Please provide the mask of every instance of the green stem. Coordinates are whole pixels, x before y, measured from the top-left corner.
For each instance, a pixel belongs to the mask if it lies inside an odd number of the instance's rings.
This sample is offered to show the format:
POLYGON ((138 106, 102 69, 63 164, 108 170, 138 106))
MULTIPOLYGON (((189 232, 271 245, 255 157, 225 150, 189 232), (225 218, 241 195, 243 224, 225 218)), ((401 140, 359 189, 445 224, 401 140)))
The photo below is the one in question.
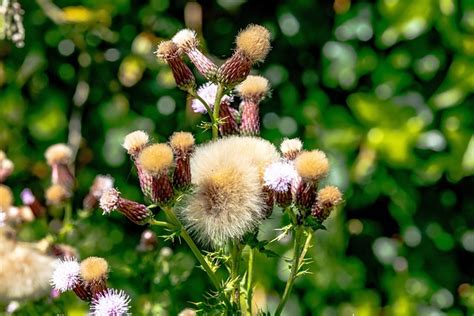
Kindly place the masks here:
POLYGON ((72 203, 70 200, 68 203, 64 205, 64 213, 62 227, 58 234, 58 238, 59 240, 63 240, 64 236, 69 233, 72 229, 72 222, 71 224, 72 216, 72 203))
POLYGON ((185 229, 180 221, 176 216, 171 208, 167 207, 163 207, 163 210, 170 221, 178 230, 179 228, 180 235, 185 241, 188 245, 193 253, 208 275, 215 288, 219 291, 220 287, 219 282, 216 275, 190 236, 185 229))
POLYGON ((247 281, 247 315, 251 316, 252 314, 252 308, 253 288, 252 283, 253 275, 253 271, 254 253, 254 249, 250 247, 249 252, 248 262, 247 281))
POLYGON ((210 107, 207 103, 199 94, 192 90, 191 90, 187 92, 189 93, 189 94, 200 101, 203 105, 208 113, 211 120, 211 123, 214 123, 214 120, 213 113, 210 107))
POLYGON ((167 228, 172 230, 177 228, 175 226, 167 222, 163 221, 158 221, 154 219, 153 219, 151 220, 150 220, 149 224, 155 226, 159 226, 167 228))
POLYGON ((216 94, 216 98, 214 103, 212 124, 212 130, 213 140, 216 140, 218 137, 218 130, 219 126, 218 126, 220 107, 220 103, 222 98, 224 94, 224 87, 223 85, 219 83, 218 86, 216 94))
POLYGON ((231 245, 231 277, 233 284, 233 288, 231 292, 231 300, 240 311, 240 272, 239 274, 240 267, 242 248, 239 241, 233 241, 231 245))
POLYGON ((312 237, 312 232, 306 231, 304 227, 298 226, 295 231, 294 248, 294 258, 293 256, 291 271, 287 282, 285 288, 283 295, 277 308, 274 316, 280 316, 287 302, 292 290, 294 282, 302 265, 305 256, 310 246, 312 237))

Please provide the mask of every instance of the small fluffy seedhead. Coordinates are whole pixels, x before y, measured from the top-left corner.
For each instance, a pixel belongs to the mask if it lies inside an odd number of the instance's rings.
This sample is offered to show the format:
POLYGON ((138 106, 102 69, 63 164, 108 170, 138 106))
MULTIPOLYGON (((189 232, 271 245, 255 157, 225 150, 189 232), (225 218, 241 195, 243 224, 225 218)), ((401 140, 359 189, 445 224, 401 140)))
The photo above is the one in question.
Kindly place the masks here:
POLYGON ((170 144, 173 149, 176 150, 182 151, 186 151, 193 146, 194 146, 195 142, 194 136, 191 133, 187 132, 175 132, 170 138, 170 144))
POLYGON ((173 154, 172 150, 170 146, 166 144, 153 144, 143 149, 138 158, 139 163, 142 168, 148 173, 152 175, 160 175, 167 171, 173 162, 173 154))
POLYGON ((187 52, 192 49, 196 48, 199 44, 199 41, 197 40, 197 36, 195 31, 188 29, 183 29, 176 33, 172 39, 172 43, 173 42, 181 49, 185 52, 187 52))
POLYGON ((92 282, 106 278, 108 273, 108 268, 109 270, 108 264, 106 260, 100 257, 89 257, 85 259, 80 263, 80 274, 82 278, 85 282, 92 282))
POLYGON ((74 288, 80 281, 80 266, 78 261, 74 258, 67 258, 63 260, 58 259, 55 265, 55 269, 52 276, 51 281, 52 288, 61 292, 65 292, 74 288))
POLYGON ((94 196, 95 198, 100 199, 100 198, 104 192, 112 188, 113 188, 114 183, 115 179, 108 175, 97 175, 94 180, 93 184, 91 187, 91 192, 94 196))
POLYGON ((243 82, 236 87, 236 89, 240 96, 244 99, 258 99, 258 101, 267 95, 270 89, 270 85, 267 79, 261 76, 257 76, 249 75, 243 82))
POLYGON ((138 154, 147 144, 149 141, 149 137, 147 133, 143 131, 140 130, 132 132, 125 136, 124 141, 122 146, 126 149, 129 154, 134 155, 138 154))
POLYGON ((269 188, 275 191, 280 192, 284 192, 290 189, 293 182, 297 179, 298 175, 292 163, 284 162, 281 161, 270 164, 265 170, 264 177, 264 184, 269 188))
POLYGON ((102 209, 104 214, 109 213, 118 208, 120 199, 121 198, 120 193, 119 191, 113 188, 111 188, 103 192, 102 196, 100 198, 99 204, 101 209, 102 209))
POLYGON ((339 189, 335 186, 327 186, 318 191, 318 203, 323 206, 328 207, 333 207, 341 203, 342 201, 342 194, 339 189))
POLYGON ((91 315, 96 316, 115 316, 128 315, 130 307, 129 305, 130 301, 130 297, 122 290, 111 289, 107 289, 106 291, 99 294, 93 300, 91 304, 91 315))
POLYGON ((300 139, 296 138, 289 139, 287 138, 285 139, 284 139, 280 146, 280 150, 284 156, 292 155, 292 153, 299 153, 302 149, 303 145, 300 139))
POLYGON ((314 151, 303 152, 296 158, 295 162, 295 166, 298 173, 303 179, 310 181, 317 181, 327 176, 329 169, 329 163, 325 153, 319 150, 312 150, 314 151))
MULTIPOLYGON (((208 104, 211 109, 213 109, 218 87, 216 83, 208 82, 199 87, 197 94, 208 104)), ((193 99, 191 105, 195 113, 207 113, 207 110, 201 102, 197 99, 193 99)), ((233 97, 228 95, 224 95, 221 100, 221 103, 226 103, 230 104, 233 100, 233 97)))
POLYGON ((70 194, 68 190, 63 186, 58 184, 54 184, 46 190, 45 195, 48 204, 53 205, 57 205, 62 203, 67 200, 70 196, 70 194))
POLYGON ((168 41, 164 41, 162 42, 158 45, 156 53, 157 57, 167 61, 167 60, 179 57, 179 48, 173 41, 169 40, 168 41))
POLYGON ((0 184, 0 211, 6 211, 12 206, 13 202, 13 194, 11 190, 8 186, 0 184))
POLYGON ((72 159, 72 150, 65 144, 56 144, 51 146, 46 150, 45 155, 46 160, 49 165, 62 164, 70 164, 72 159))
POLYGON ((236 44, 238 49, 242 50, 249 59, 254 63, 263 61, 267 55, 271 48, 270 43, 270 33, 265 27, 258 25, 249 25, 237 35, 236 40, 236 44))

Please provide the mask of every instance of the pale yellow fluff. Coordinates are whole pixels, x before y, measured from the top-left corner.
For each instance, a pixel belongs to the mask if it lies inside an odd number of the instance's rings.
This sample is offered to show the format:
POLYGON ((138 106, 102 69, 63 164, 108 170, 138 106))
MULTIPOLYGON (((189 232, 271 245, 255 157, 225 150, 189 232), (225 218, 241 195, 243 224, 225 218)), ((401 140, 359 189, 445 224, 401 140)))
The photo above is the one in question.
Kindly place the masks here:
POLYGON ((11 190, 8 186, 0 184, 0 211, 6 211, 12 206, 13 202, 13 195, 11 190))
POLYGON ((249 75, 243 82, 236 87, 238 93, 243 99, 249 98, 253 98, 260 99, 267 95, 270 89, 270 85, 267 79, 261 76, 249 75))
POLYGON ((287 139, 284 139, 280 146, 280 150, 284 155, 289 154, 294 152, 296 153, 301 151, 303 146, 301 140, 297 138, 293 138, 291 139, 285 138, 287 139))
POLYGON ((318 181, 327 176, 329 169, 329 163, 325 153, 319 150, 311 150, 313 151, 303 152, 299 154, 295 161, 295 167, 299 175, 304 179, 310 181, 318 181))
POLYGON ((58 184, 54 184, 47 189, 45 193, 45 196, 48 204, 53 205, 57 205, 62 203, 67 200, 70 196, 70 194, 66 188, 58 184))
POLYGON ((72 159, 72 150, 65 144, 63 144, 59 143, 61 144, 56 144, 51 146, 46 150, 45 155, 46 160, 49 165, 58 164, 70 164, 72 159))
POLYGON ((129 154, 133 154, 134 155, 138 153, 142 150, 144 146, 146 146, 149 141, 149 137, 147 133, 143 131, 139 130, 132 132, 125 136, 124 141, 122 146, 126 149, 129 154))
POLYGON ((87 282, 91 282, 99 280, 107 277, 109 267, 107 261, 100 257, 88 257, 81 262, 80 267, 80 274, 83 280, 87 282))
POLYGON ((254 24, 248 26, 237 35, 236 40, 236 44, 238 49, 242 50, 249 59, 254 63, 263 61, 267 55, 271 48, 270 41, 270 33, 265 27, 258 25, 252 25, 254 24))
POLYGON ((168 170, 171 166, 173 162, 173 154, 172 150, 170 146, 166 144, 153 144, 143 149, 138 157, 139 165, 148 173, 152 175, 159 175, 168 170))
POLYGON ((175 132, 170 138, 170 144, 173 149, 182 150, 186 150, 191 147, 195 144, 195 140, 193 135, 191 133, 187 132, 175 132))
POLYGON ((318 202, 322 205, 331 206, 329 207, 335 206, 341 203, 342 201, 342 194, 339 189, 335 186, 327 186, 318 191, 318 202))

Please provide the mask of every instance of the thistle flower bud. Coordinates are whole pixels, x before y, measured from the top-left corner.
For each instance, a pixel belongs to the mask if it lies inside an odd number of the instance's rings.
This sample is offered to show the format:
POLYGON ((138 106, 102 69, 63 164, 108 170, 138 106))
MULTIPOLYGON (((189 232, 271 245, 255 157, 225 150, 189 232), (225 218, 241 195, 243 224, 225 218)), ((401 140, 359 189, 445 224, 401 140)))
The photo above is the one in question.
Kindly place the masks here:
POLYGON ((110 188, 103 193, 100 199, 100 206, 103 211, 103 214, 108 214, 114 210, 118 211, 124 215, 131 221, 136 224, 141 225, 146 224, 152 215, 149 209, 144 205, 137 202, 122 198, 120 192, 113 188, 110 188))
POLYGON ((50 165, 52 169, 52 183, 61 185, 69 190, 73 188, 74 182, 74 177, 70 168, 70 164, 72 163, 72 151, 67 145, 63 144, 56 144, 51 146, 46 150, 45 155, 48 165, 50 165))
POLYGON ((97 175, 95 178, 93 183, 86 197, 84 198, 83 203, 84 209, 91 209, 96 207, 103 193, 107 190, 113 188, 114 180, 111 176, 97 175))
POLYGON ((0 151, 0 183, 4 182, 12 173, 14 169, 14 165, 12 161, 8 159, 3 151, 0 151))
POLYGON ((295 167, 301 179, 298 184, 296 191, 295 201, 298 206, 304 209, 310 208, 313 204, 316 198, 316 193, 318 182, 325 177, 326 177, 329 169, 329 162, 324 152, 317 150, 307 152, 303 152, 296 157, 295 162, 295 167))
POLYGON ((70 194, 68 190, 61 185, 57 184, 54 184, 46 190, 45 195, 47 203, 47 204, 52 205, 59 205, 65 202, 70 198, 70 194))
POLYGON ((84 283, 86 289, 90 290, 93 298, 97 297, 99 294, 107 289, 106 280, 107 280, 109 267, 107 262, 105 259, 98 257, 89 257, 80 262, 80 275, 84 283))
POLYGON ((297 173, 293 165, 287 162, 280 161, 273 163, 266 168, 264 175, 264 182, 265 186, 272 190, 276 201, 281 207, 285 207, 291 204, 292 198, 291 186, 297 177, 297 173))
POLYGON ((34 195, 32 191, 28 188, 26 188, 21 192, 20 197, 22 201, 26 206, 30 207, 35 217, 39 217, 44 216, 45 212, 45 208, 44 207, 34 195))
POLYGON ((91 306, 91 311, 90 315, 97 316, 108 316, 129 315, 130 304, 130 298, 125 292, 121 290, 112 289, 108 289, 103 292, 98 294, 92 301, 91 306))
POLYGON ((173 188, 170 180, 168 176, 169 169, 172 165, 173 161, 173 152, 170 146, 166 144, 154 144, 143 149, 138 158, 138 163, 143 169, 145 173, 151 176, 151 182, 145 184, 147 190, 151 190, 152 194, 152 201, 156 203, 165 203, 170 200, 173 195, 173 188))
POLYGON ((236 49, 234 53, 217 71, 217 81, 227 86, 233 86, 244 80, 248 75, 253 64, 263 61, 271 48, 270 43, 270 32, 264 27, 257 25, 249 25, 247 28, 240 32, 236 38, 236 49))
POLYGON ((268 80, 261 76, 248 76, 237 88, 238 93, 242 99, 242 111, 240 131, 242 135, 259 135, 260 131, 259 104, 264 97, 268 94, 270 87, 268 80))
POLYGON ((311 210, 311 214, 315 217, 322 222, 328 218, 331 212, 334 208, 336 206, 342 202, 342 194, 338 188, 334 186, 326 186, 318 192, 316 201, 313 206, 311 210))
POLYGON ((136 158, 143 148, 148 144, 149 140, 149 136, 146 132, 139 130, 137 130, 126 135, 123 142, 122 146, 127 150, 128 154, 132 156, 132 158, 136 158))
POLYGON ((8 186, 0 184, 0 211, 2 211, 7 212, 10 207, 12 206, 13 202, 13 194, 11 190, 8 186))
POLYGON ((194 146, 195 142, 193 135, 191 133, 183 132, 175 132, 170 139, 170 144, 174 154, 175 158, 175 167, 173 177, 173 183, 175 187, 181 188, 189 186, 191 182, 190 156, 194 150, 194 146))
POLYGON ((290 161, 295 159, 300 152, 301 152, 303 145, 300 139, 296 138, 291 139, 285 138, 287 139, 284 139, 280 146, 280 150, 285 158, 290 161))
POLYGON ((195 88, 195 80, 194 76, 192 72, 189 68, 183 61, 180 56, 178 46, 172 41, 162 41, 158 46, 156 53, 157 57, 162 59, 166 61, 170 67, 177 85, 181 90, 187 91, 195 88))
POLYGON ((217 70, 217 65, 213 62, 198 49, 199 43, 195 31, 187 29, 183 29, 177 33, 171 40, 178 46, 178 48, 182 51, 188 56, 191 61, 196 67, 201 74, 208 80, 214 81, 217 70))
POLYGON ((146 252, 151 251, 155 249, 158 243, 158 240, 156 235, 153 231, 149 230, 146 230, 142 232, 139 245, 137 246, 137 250, 142 252, 146 252))

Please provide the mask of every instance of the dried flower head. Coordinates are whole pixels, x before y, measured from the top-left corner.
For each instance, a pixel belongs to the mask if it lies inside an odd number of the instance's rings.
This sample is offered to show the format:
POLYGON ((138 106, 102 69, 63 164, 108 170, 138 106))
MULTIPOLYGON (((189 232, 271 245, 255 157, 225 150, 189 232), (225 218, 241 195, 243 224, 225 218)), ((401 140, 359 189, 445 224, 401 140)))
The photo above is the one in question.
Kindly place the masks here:
POLYGON ((70 197, 70 193, 69 192, 64 186, 58 184, 54 184, 48 188, 45 193, 46 201, 47 199, 47 204, 54 205, 58 205, 64 202, 70 197))
POLYGON ((13 194, 11 190, 8 186, 0 184, 0 211, 5 211, 5 212, 12 206, 13 202, 13 194))
POLYGON ((91 315, 98 316, 119 316, 128 315, 129 309, 130 298, 125 292, 121 290, 112 289, 108 289, 102 293, 99 293, 93 300, 91 306, 91 315))
POLYGON ((259 76, 249 75, 245 80, 236 87, 238 94, 244 99, 251 99, 258 103, 263 98, 267 95, 270 89, 270 85, 268 81, 265 77, 259 76))
POLYGON ((46 150, 45 155, 48 164, 51 166, 58 164, 62 164, 67 165, 71 163, 72 157, 72 151, 68 145, 64 144, 56 144, 51 146, 46 150))
POLYGON ((176 151, 185 152, 187 151, 194 146, 195 142, 194 136, 191 133, 187 132, 175 132, 170 138, 170 144, 172 149, 176 152, 176 151))
POLYGON ((172 41, 162 41, 158 46, 156 53, 157 57, 162 59, 167 62, 171 69, 177 85, 181 89, 187 91, 195 88, 195 79, 193 74, 187 65, 183 61, 180 56, 179 49, 177 45, 172 41))
POLYGON ((289 191, 293 182, 295 181, 298 175, 292 163, 282 161, 274 162, 265 169, 264 178, 264 184, 271 189, 278 192, 282 192, 289 191))
POLYGON ((141 150, 147 145, 149 141, 149 137, 147 133, 143 131, 139 130, 137 130, 126 135, 122 146, 125 148, 130 155, 134 156, 138 155, 141 150))
MULTIPOLYGON (((214 103, 216 96, 217 92, 217 88, 218 88, 216 84, 211 82, 207 82, 198 88, 197 93, 207 104, 213 110, 214 103)), ((203 104, 197 99, 193 99, 191 105, 195 113, 207 113, 207 111, 203 104)), ((221 100, 221 103, 229 104, 230 105, 233 101, 233 97, 228 95, 224 95, 221 100)))
POLYGON ((230 239, 239 239, 246 233, 254 229, 265 216, 265 203, 262 192, 262 177, 264 168, 269 164, 279 158, 278 154, 272 144, 258 138, 233 136, 200 146, 196 150, 191 159, 192 182, 196 185, 195 192, 188 199, 182 213, 183 218, 199 240, 203 243, 215 246, 221 245, 230 239))
POLYGON ((313 151, 303 152, 295 159, 295 166, 298 173, 303 179, 305 181, 318 181, 327 176, 329 169, 329 162, 327 158, 325 153, 319 150, 311 150, 313 151))
POLYGON ((110 213, 118 208, 119 208, 119 204, 121 196, 119 191, 113 188, 110 188, 103 193, 100 199, 100 200, 99 204, 104 213, 110 213))
POLYGON ((342 194, 338 188, 334 186, 327 186, 322 189, 318 191, 317 200, 313 207, 311 212, 313 216, 314 216, 321 221, 323 221, 328 218, 333 208, 338 205, 342 202, 342 194))
POLYGON ((190 156, 194 149, 195 142, 194 137, 191 133, 185 132, 175 132, 170 139, 170 144, 173 150, 175 157, 175 167, 173 175, 173 183, 177 188, 181 188, 186 187, 190 184, 191 180, 190 160, 190 156))
POLYGON ((114 210, 117 210, 124 215, 130 220, 136 224, 141 225, 145 224, 149 219, 152 215, 149 209, 144 205, 137 202, 122 198, 120 192, 114 188, 110 188, 104 192, 100 200, 99 204, 102 209, 104 214, 108 214, 114 210))
POLYGON ((294 160, 301 151, 303 147, 303 145, 300 139, 296 138, 289 139, 287 138, 285 139, 284 139, 280 146, 280 150, 285 158, 289 160, 294 160))
POLYGON ((253 62, 251 63, 261 62, 264 60, 271 48, 270 42, 270 38, 271 34, 265 27, 258 25, 250 24, 236 36, 236 43, 237 49, 244 51, 245 55, 253 62))
POLYGON ((176 33, 172 39, 172 40, 183 52, 187 52, 198 47, 199 43, 196 33, 194 30, 187 29, 183 29, 176 33))
POLYGON ((139 164, 143 167, 146 172, 152 175, 160 175, 167 172, 172 165, 173 161, 173 152, 170 146, 166 144, 154 144, 144 148, 138 157, 139 164))
POLYGON ((80 281, 80 265, 78 261, 74 258, 66 258, 63 260, 59 258, 55 264, 55 269, 52 276, 51 281, 52 287, 57 290, 61 292, 65 292, 74 289, 80 281))
POLYGON ((86 196, 83 201, 83 205, 85 209, 91 209, 96 207, 103 193, 109 189, 113 188, 114 183, 114 179, 110 176, 101 175, 97 175, 94 180, 93 184, 90 188, 89 192, 86 196))
POLYGON ((106 260, 100 257, 89 257, 80 262, 80 275, 83 281, 84 281, 85 287, 89 289, 93 297, 95 297, 100 293, 107 289, 106 282, 108 275, 109 268, 108 264, 106 260))

